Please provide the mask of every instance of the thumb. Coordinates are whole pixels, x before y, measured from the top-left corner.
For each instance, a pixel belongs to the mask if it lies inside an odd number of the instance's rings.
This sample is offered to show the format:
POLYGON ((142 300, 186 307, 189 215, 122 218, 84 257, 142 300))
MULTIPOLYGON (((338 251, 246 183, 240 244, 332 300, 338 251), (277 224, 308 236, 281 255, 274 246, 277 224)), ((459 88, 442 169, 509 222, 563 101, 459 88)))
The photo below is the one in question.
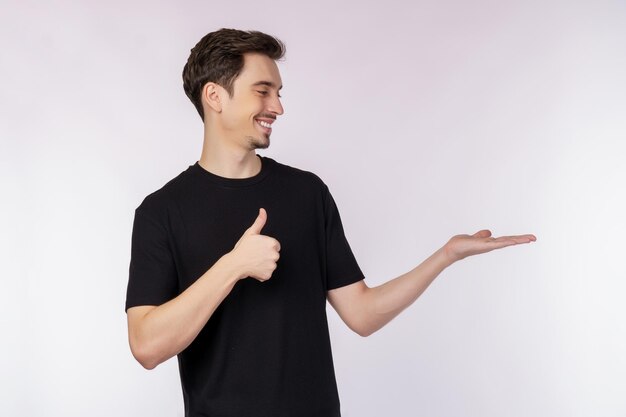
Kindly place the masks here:
POLYGON ((261 231, 265 224, 267 219, 267 214, 264 208, 260 208, 259 210, 259 214, 252 225, 244 232, 244 235, 259 234, 261 233, 261 231))
POLYGON ((482 238, 489 237, 492 235, 490 230, 486 229, 484 229, 478 232, 473 235, 474 237, 478 237, 482 238))

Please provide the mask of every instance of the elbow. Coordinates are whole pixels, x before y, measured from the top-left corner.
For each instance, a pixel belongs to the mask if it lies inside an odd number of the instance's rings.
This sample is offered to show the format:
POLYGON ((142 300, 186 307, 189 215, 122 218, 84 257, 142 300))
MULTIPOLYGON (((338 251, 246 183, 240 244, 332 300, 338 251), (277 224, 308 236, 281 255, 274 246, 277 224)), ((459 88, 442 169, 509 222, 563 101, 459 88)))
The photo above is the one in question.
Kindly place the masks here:
POLYGON ((160 363, 148 357, 143 357, 135 356, 135 359, 147 370, 151 370, 155 368, 160 363))
POLYGON ((350 330, 364 338, 370 336, 382 327, 370 314, 365 313, 355 314, 349 317, 344 317, 344 322, 350 330))
POLYGON ((131 352, 134 358, 147 370, 151 370, 157 367, 161 362, 158 358, 156 354, 144 343, 142 344, 131 340, 130 344, 131 352))
POLYGON ((355 331, 358 335, 364 338, 368 337, 369 336, 376 332, 376 330, 374 329, 364 329, 366 330, 355 331))
POLYGON ((364 338, 369 336, 376 332, 377 329, 371 326, 363 325, 353 325, 355 326, 350 326, 351 330, 353 331, 360 336, 364 338))

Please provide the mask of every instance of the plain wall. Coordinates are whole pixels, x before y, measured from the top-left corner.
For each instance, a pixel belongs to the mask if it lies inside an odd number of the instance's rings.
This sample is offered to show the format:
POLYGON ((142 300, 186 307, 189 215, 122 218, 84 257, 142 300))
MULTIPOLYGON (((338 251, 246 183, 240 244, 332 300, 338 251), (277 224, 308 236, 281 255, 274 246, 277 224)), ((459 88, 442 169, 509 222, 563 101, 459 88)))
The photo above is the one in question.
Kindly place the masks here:
POLYGON ((626 321, 624 252, 626 189, 626 7, 624 1, 322 1, 312 2, 267 1, 191 2, 3 1, 0 22, 0 120, 2 199, 0 215, 2 264, 0 374, 0 416, 183 416, 183 403, 175 359, 147 372, 130 355, 124 309, 133 215, 141 200, 200 158, 203 125, 182 89, 181 72, 190 50, 205 33, 224 27, 261 30, 281 38, 287 45, 286 61, 280 62, 285 112, 274 125, 271 147, 258 152, 286 164, 315 172, 328 184, 340 210, 346 234, 369 285, 378 285, 413 268, 454 235, 488 228, 496 235, 535 233, 538 242, 465 259, 445 270, 417 302, 369 339, 352 334, 329 307, 332 343, 344 417, 409 416, 626 416, 626 321))

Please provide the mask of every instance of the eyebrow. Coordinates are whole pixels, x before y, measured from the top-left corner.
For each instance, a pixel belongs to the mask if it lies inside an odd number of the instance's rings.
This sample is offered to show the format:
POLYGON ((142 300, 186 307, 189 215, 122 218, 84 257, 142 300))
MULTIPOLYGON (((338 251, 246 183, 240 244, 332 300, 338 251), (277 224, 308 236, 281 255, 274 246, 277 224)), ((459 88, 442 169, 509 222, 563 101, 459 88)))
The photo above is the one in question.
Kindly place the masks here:
MULTIPOLYGON (((270 81, 266 81, 262 80, 263 81, 259 81, 253 84, 252 86, 257 86, 262 85, 274 88, 276 87, 276 84, 270 81)), ((282 85, 277 89, 280 90, 281 90, 283 86, 282 85)))

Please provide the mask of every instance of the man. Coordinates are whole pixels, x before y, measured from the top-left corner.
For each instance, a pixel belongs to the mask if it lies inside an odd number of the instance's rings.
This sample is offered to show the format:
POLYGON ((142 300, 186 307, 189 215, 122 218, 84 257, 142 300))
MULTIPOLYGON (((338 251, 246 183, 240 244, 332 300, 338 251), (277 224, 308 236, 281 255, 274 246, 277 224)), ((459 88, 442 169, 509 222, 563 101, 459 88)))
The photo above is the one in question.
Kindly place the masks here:
POLYGON ((368 287, 345 237, 339 213, 327 186, 315 175, 255 154, 255 149, 269 147, 273 123, 284 111, 280 101, 281 77, 275 61, 284 56, 284 46, 279 40, 260 32, 223 29, 206 35, 193 49, 183 72, 185 90, 204 122, 204 142, 200 160, 155 192, 147 196, 135 212, 130 270, 126 304, 130 345, 133 355, 148 370, 177 354, 187 416, 323 417, 340 416, 340 411, 325 310, 327 299, 350 329, 365 337, 380 329, 419 297, 440 272, 457 260, 507 246, 535 241, 533 234, 495 238, 485 229, 473 235, 458 235, 413 270, 373 289, 368 287))

